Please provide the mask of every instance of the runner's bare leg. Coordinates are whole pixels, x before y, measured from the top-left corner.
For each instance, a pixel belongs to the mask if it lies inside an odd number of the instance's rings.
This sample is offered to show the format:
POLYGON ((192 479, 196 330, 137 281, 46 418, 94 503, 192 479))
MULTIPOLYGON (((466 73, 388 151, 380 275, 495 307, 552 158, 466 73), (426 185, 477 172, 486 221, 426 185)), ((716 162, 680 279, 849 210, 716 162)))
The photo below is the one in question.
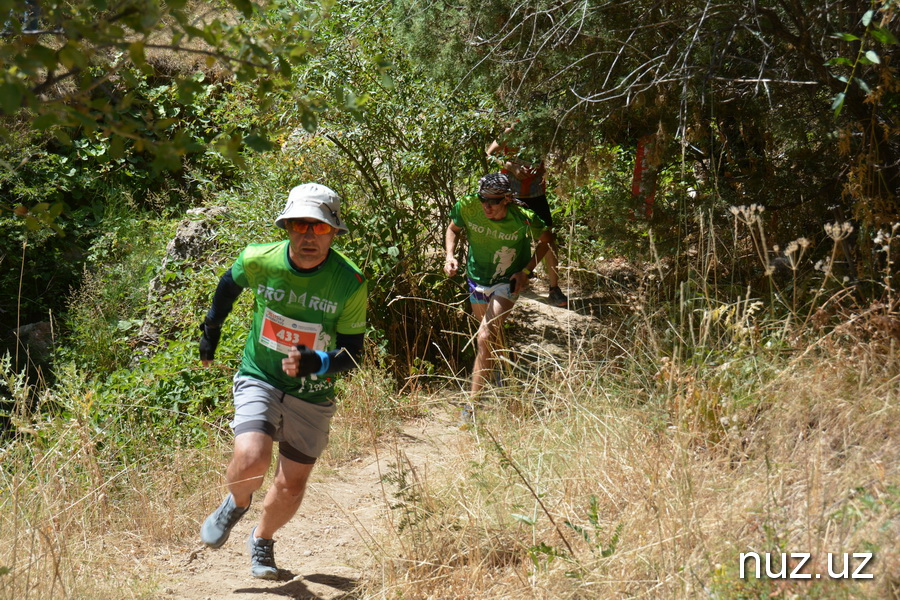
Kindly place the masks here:
POLYGON ((495 341, 502 330, 502 326, 509 312, 515 304, 508 299, 495 296, 491 297, 487 304, 472 304, 473 316, 479 320, 479 328, 476 334, 476 356, 473 369, 471 393, 473 398, 477 397, 483 388, 491 369, 495 341))
POLYGON ((301 463, 288 459, 284 455, 279 455, 275 476, 273 482, 266 495, 259 524, 255 533, 257 537, 268 539, 274 539, 275 533, 294 516, 302 503, 308 480, 314 465, 301 463))
POLYGON ((252 494, 262 486, 264 477, 271 463, 273 443, 272 436, 259 432, 246 432, 236 436, 234 442, 234 452, 226 472, 226 479, 236 506, 241 507, 250 506, 252 494))

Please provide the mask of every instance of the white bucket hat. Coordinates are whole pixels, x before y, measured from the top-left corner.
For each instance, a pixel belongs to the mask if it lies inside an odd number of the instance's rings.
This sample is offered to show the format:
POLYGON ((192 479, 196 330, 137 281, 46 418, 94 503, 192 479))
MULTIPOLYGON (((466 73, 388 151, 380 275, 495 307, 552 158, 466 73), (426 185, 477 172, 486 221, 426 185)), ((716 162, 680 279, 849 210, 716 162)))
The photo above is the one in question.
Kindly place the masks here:
POLYGON ((323 185, 315 183, 307 183, 294 187, 290 192, 286 204, 282 212, 275 220, 275 225, 285 230, 285 221, 289 219, 311 218, 330 224, 338 230, 338 235, 349 233, 349 229, 344 225, 340 218, 340 197, 331 189, 323 185))

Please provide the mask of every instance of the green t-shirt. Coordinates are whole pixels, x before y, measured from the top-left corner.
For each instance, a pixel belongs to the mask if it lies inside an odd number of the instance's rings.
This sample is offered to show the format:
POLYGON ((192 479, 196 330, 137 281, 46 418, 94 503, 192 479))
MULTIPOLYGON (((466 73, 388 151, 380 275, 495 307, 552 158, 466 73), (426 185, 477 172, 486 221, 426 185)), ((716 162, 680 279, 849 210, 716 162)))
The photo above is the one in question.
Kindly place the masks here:
POLYGON ((531 241, 540 237, 546 228, 544 223, 530 210, 515 204, 508 205, 507 214, 503 219, 496 221, 487 218, 476 193, 461 198, 451 210, 450 216, 455 225, 465 230, 469 244, 467 268, 468 277, 477 284, 487 286, 509 281, 513 274, 525 268, 531 257, 531 241))
POLYGON ((363 334, 366 326, 367 282, 358 267, 338 251, 331 249, 325 261, 314 272, 304 273, 292 267, 288 259, 289 241, 253 245, 246 246, 231 269, 235 283, 253 292, 255 300, 252 325, 246 342, 239 373, 267 382, 280 390, 313 403, 323 403, 333 398, 333 376, 289 377, 282 369, 282 362, 291 347, 301 344, 323 352, 336 348, 336 334, 363 334))

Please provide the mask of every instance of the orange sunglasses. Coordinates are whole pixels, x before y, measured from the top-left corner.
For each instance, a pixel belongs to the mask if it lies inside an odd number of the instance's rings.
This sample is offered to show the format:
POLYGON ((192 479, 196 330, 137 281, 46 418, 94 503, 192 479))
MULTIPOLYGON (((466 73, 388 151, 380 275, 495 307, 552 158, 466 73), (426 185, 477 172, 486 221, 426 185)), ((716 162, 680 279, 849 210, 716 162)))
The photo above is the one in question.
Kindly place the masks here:
POLYGON ((329 224, 324 222, 319 222, 311 223, 293 220, 289 222, 292 231, 301 234, 305 234, 309 231, 312 230, 315 235, 325 235, 330 233, 336 229, 329 224))

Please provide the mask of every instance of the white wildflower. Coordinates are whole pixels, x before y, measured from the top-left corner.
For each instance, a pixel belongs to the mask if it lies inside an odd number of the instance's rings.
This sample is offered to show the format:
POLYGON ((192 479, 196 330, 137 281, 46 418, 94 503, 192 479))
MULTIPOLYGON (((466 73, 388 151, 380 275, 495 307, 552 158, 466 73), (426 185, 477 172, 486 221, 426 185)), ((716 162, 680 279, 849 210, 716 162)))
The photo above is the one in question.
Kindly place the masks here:
POLYGON ((795 271, 806 249, 809 247, 810 243, 808 239, 802 237, 789 243, 784 252, 788 259, 791 267, 795 271), (795 256, 798 252, 799 250, 799 255, 795 256))
POLYGON ((763 206, 757 204, 753 204, 749 206, 730 207, 730 211, 733 215, 744 223, 748 225, 756 224, 760 220, 758 215, 765 210, 763 206))
POLYGON ((823 226, 828 236, 835 241, 840 241, 847 238, 852 233, 854 229, 851 223, 847 222, 842 223, 828 223, 823 226))
POLYGON ((816 271, 821 271, 827 275, 831 273, 832 266, 830 257, 822 260, 817 261, 814 267, 816 271))

